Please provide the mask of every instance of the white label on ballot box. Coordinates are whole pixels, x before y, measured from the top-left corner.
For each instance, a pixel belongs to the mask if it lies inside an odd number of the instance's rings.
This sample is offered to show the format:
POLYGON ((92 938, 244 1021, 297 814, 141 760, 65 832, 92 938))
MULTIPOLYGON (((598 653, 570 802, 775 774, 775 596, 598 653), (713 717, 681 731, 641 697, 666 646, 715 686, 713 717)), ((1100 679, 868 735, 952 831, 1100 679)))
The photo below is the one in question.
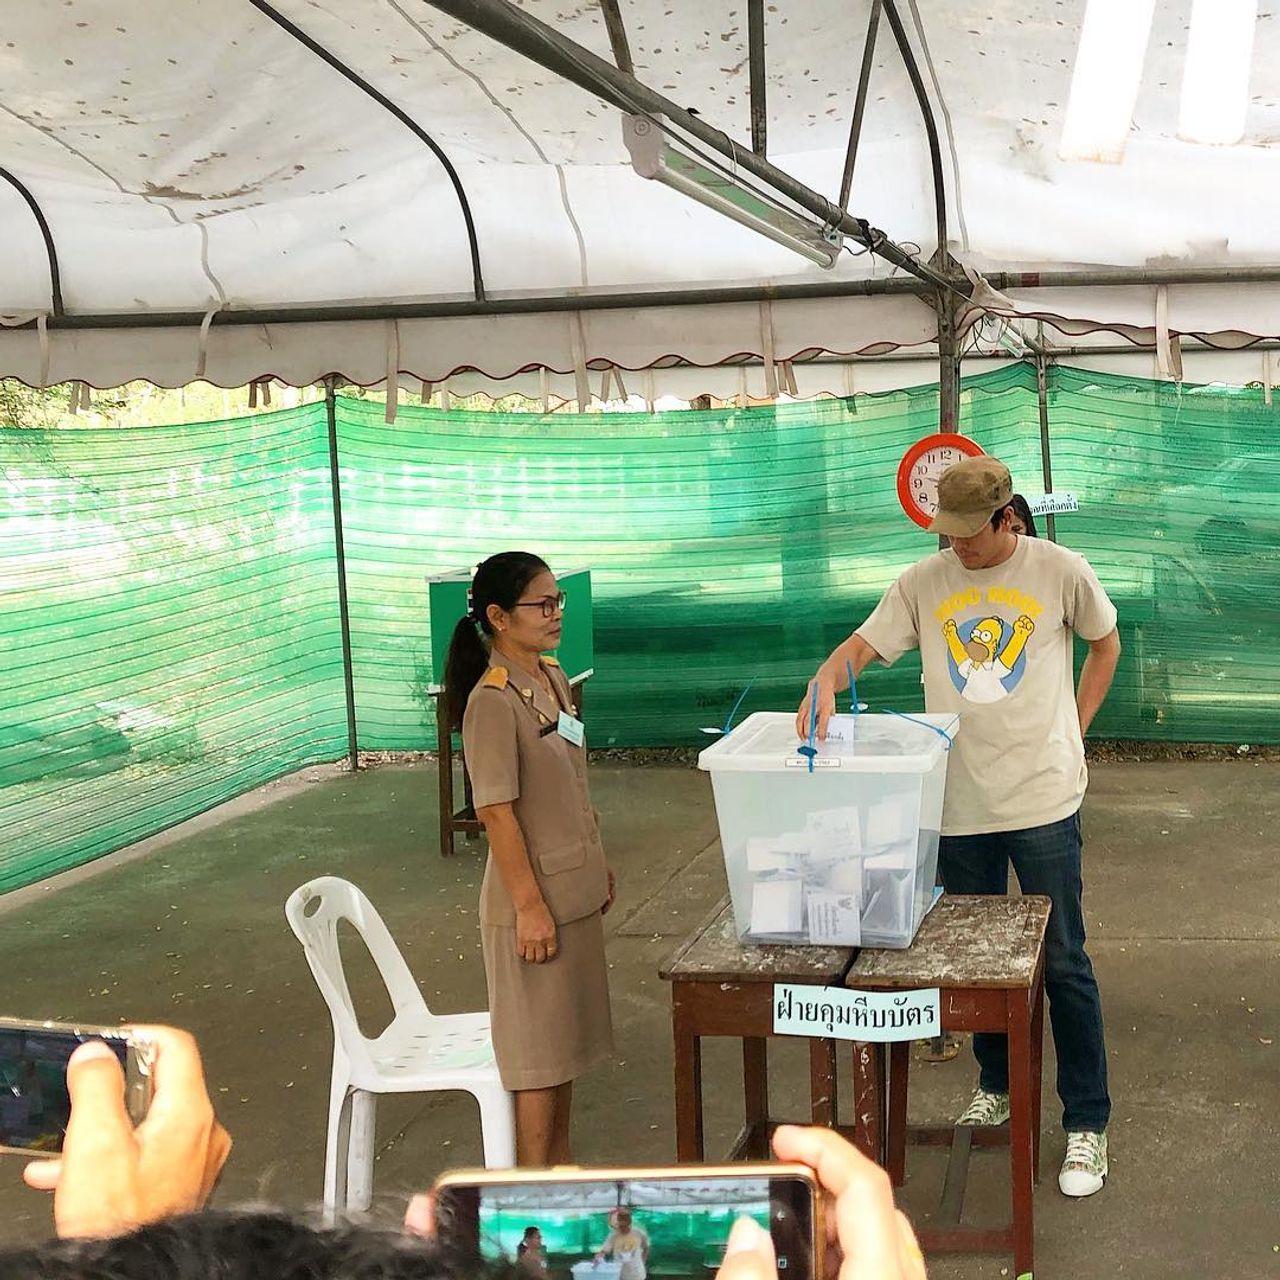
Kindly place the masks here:
POLYGON ((931 1038, 941 1035, 939 988, 883 992, 862 992, 837 988, 776 983, 773 990, 774 1034, 871 1042, 892 1042, 931 1038))

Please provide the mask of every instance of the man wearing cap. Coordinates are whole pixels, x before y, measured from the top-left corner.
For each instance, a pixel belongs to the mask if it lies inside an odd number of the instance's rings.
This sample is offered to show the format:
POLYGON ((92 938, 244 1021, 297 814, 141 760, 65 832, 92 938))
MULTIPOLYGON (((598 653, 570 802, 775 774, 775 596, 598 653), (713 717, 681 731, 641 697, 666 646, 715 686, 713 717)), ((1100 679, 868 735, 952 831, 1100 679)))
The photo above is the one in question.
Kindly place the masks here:
MULTIPOLYGON (((1080 808, 1087 782, 1082 739, 1110 688, 1120 651, 1114 606, 1083 557, 1054 543, 1013 534, 1012 482, 1006 466, 984 455, 952 465, 938 481, 938 512, 930 528, 951 545, 910 567, 893 583, 869 618, 828 659, 816 673, 817 736, 824 739, 837 692, 874 660, 888 665, 913 648, 920 648, 928 711, 960 714, 961 726, 950 755, 939 854, 939 870, 948 893, 1005 894, 1010 863, 1024 893, 1048 895, 1053 903, 1047 940, 1046 985, 1068 1148, 1058 1182, 1065 1195, 1086 1197, 1102 1188, 1107 1172, 1106 1128, 1110 1112, 1101 1004, 1085 941, 1082 905, 1080 808), (1089 645, 1078 687, 1073 687, 1073 635, 1089 645)), ((1009 1119, 1006 1037, 977 1033, 973 1046, 980 1065, 979 1089, 959 1124, 998 1125, 1009 1119)), ((797 731, 807 738, 812 693, 807 693, 797 716, 797 731)))

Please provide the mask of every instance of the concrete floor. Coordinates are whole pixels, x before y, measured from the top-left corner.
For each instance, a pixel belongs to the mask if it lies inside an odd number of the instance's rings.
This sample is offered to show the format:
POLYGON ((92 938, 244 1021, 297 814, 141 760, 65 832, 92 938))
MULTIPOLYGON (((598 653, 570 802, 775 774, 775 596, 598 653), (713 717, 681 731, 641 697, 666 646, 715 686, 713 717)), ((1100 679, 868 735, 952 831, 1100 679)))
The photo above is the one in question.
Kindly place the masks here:
MULTIPOLYGON (((309 770, 113 860, 0 900, 0 961, 7 1013, 85 1020, 160 1020, 189 1027, 201 1040, 216 1101, 237 1145, 217 1199, 313 1203, 319 1198, 331 1034, 326 1011, 280 909, 290 890, 311 877, 332 872, 358 882, 382 912, 433 1008, 445 1013, 483 1007, 484 987, 475 911, 482 859, 475 845, 447 863, 437 855, 434 765, 384 766, 353 778, 328 769, 309 770)), ((1105 1005, 1112 1076, 1111 1181, 1102 1195, 1068 1203, 1055 1188, 1063 1141, 1047 1054, 1043 1183, 1037 1194, 1037 1273, 1043 1277, 1106 1273, 1163 1280, 1280 1275, 1280 1120, 1280 865, 1275 855, 1280 809, 1280 764, 1262 763, 1098 764, 1086 808, 1086 908, 1105 1005)), ((618 1061, 580 1082, 576 1110, 577 1157, 586 1162, 670 1160, 673 1150, 668 992, 655 975, 660 962, 724 891, 707 779, 693 770, 594 766, 593 791, 619 881, 619 906, 608 922, 618 1061)), ((406 1195, 446 1168, 480 1161, 478 1122, 470 1104, 454 1096, 384 1100, 379 1113, 377 1192, 384 1212, 398 1215, 406 1195)), ((950 1064, 917 1066, 912 1075, 912 1117, 948 1118, 966 1101, 976 1075, 968 1053, 950 1064)), ((739 1059, 728 1042, 714 1042, 707 1053, 709 1153, 725 1149, 737 1127, 739 1059)), ((19 1183, 20 1160, 0 1160, 0 1217, 7 1240, 40 1238, 48 1231, 48 1204, 19 1183)), ((807 1060, 799 1044, 773 1042, 774 1113, 802 1117, 807 1102, 807 1060)), ((1007 1177, 998 1154, 975 1156, 967 1212, 975 1221, 994 1220, 1007 1204, 1007 1177)), ((939 1156, 914 1154, 901 1202, 922 1217, 942 1182, 939 1156)), ((1009 1257, 932 1258, 933 1277, 1009 1276, 1009 1257)), ((369 1029, 386 1010, 366 958, 354 970, 353 988, 367 1003, 369 1029)))

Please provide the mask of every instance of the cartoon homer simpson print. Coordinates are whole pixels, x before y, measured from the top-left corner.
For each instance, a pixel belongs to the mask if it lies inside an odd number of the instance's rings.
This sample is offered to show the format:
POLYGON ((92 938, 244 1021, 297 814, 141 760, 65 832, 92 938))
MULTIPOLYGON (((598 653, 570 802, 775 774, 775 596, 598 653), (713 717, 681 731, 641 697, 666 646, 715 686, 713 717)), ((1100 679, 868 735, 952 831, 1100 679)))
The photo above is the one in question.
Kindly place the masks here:
POLYGON ((998 617, 990 616, 975 624, 967 641, 961 639, 958 626, 954 619, 948 619, 943 626, 944 636, 958 675, 963 681, 961 696, 975 703, 992 703, 1009 696, 1010 691, 1003 682, 1010 676, 1035 628, 1033 620, 1024 614, 1015 619, 1011 639, 1000 649, 1004 625, 998 617))

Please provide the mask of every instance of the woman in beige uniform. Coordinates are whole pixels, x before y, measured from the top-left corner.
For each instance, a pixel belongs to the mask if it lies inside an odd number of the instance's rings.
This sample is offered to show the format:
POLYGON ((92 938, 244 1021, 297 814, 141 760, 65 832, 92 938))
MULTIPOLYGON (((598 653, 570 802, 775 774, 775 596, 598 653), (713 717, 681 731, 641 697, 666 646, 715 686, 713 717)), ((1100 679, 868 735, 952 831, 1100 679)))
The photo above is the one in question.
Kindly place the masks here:
POLYGON ((517 1162, 522 1166, 564 1164, 570 1161, 570 1111, 573 1080, 611 1054, 613 1045, 602 917, 612 904, 614 887, 587 790, 585 744, 568 683, 555 660, 540 655, 559 646, 565 598, 547 564, 526 552, 505 552, 482 562, 473 577, 469 613, 456 626, 446 662, 445 693, 452 724, 460 725, 476 810, 489 839, 489 857, 481 890, 480 921, 496 1060, 504 1085, 515 1094, 517 1162))

